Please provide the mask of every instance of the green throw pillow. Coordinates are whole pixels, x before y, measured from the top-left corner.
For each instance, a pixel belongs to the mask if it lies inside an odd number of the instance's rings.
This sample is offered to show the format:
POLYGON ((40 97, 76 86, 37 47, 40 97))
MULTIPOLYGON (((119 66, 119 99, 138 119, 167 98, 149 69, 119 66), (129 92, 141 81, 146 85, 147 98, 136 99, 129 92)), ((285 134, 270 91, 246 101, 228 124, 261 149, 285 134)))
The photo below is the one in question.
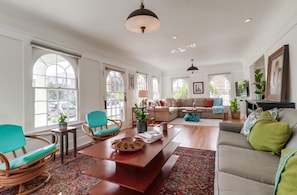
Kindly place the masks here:
POLYGON ((296 183, 297 173, 297 149, 295 148, 286 148, 288 149, 283 149, 281 152, 281 158, 276 176, 275 181, 274 195, 280 195, 297 194, 297 187, 296 183))
POLYGON ((291 131, 289 126, 288 123, 283 122, 279 122, 272 117, 270 113, 266 111, 261 114, 258 118, 259 119, 256 124, 252 128, 248 138, 248 140, 252 147, 256 150, 271 152, 274 154, 280 154, 283 148, 289 139, 291 135, 291 131))

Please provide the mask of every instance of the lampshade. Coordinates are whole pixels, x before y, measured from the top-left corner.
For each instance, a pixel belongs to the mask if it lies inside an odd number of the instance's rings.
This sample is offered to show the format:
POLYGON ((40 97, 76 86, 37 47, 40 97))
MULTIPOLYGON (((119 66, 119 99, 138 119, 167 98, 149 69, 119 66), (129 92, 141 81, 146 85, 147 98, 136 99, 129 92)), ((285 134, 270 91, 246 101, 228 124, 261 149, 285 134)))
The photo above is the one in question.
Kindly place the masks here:
POLYGON ((144 5, 142 0, 140 7, 141 8, 134 11, 128 16, 126 21, 125 24, 126 29, 131 32, 136 33, 148 33, 152 32, 156 30, 160 27, 160 22, 156 14, 150 10, 144 8, 144 5))
POLYGON ((193 66, 193 59, 191 59, 192 63, 192 64, 187 70, 187 71, 191 71, 193 74, 194 71, 198 71, 199 69, 197 67, 193 66))
POLYGON ((138 97, 140 98, 144 98, 148 97, 148 91, 146 90, 139 90, 138 97))

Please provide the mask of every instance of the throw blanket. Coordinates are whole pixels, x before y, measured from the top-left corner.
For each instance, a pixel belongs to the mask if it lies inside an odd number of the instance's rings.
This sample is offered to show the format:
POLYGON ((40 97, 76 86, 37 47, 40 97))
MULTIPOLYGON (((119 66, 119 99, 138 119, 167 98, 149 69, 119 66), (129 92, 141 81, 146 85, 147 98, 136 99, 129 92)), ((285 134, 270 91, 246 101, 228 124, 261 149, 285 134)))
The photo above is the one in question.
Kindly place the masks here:
POLYGON ((212 108, 213 114, 224 113, 224 107, 222 106, 213 106, 212 108))

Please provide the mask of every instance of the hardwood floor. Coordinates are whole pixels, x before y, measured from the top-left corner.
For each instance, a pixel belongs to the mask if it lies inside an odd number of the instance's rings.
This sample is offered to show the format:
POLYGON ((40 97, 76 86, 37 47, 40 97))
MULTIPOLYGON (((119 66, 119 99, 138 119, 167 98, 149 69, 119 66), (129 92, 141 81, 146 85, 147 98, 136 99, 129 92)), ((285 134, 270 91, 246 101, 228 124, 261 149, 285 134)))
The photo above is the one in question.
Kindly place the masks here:
POLYGON ((176 128, 180 128, 183 130, 172 140, 180 143, 179 147, 180 146, 193 148, 209 150, 216 150, 217 139, 219 130, 219 127, 209 126, 197 126, 179 125, 175 125, 176 128))
MULTIPOLYGON (((217 140, 219 129, 219 127, 211 126, 199 126, 199 123, 197 123, 197 126, 181 125, 175 125, 175 127, 180 128, 183 130, 172 140, 178 142, 181 144, 178 146, 187 147, 200 149, 211 150, 216 150, 217 140)), ((244 119, 234 119, 228 118, 230 119, 224 120, 224 122, 231 123, 244 123, 244 119)), ((124 131, 126 130, 121 130, 124 131)))

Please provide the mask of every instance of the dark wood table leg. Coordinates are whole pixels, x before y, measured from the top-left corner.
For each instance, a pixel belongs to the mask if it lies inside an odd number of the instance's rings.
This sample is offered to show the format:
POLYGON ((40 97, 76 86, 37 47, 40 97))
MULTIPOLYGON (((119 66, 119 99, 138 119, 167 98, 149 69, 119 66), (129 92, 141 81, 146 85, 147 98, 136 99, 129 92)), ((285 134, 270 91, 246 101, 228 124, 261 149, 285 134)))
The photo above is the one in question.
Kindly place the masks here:
POLYGON ((67 156, 68 154, 68 132, 65 133, 66 138, 65 143, 66 141, 66 152, 65 150, 67 156))
POLYGON ((73 136, 74 150, 74 157, 78 156, 77 155, 77 140, 76 129, 74 129, 73 132, 73 136))

